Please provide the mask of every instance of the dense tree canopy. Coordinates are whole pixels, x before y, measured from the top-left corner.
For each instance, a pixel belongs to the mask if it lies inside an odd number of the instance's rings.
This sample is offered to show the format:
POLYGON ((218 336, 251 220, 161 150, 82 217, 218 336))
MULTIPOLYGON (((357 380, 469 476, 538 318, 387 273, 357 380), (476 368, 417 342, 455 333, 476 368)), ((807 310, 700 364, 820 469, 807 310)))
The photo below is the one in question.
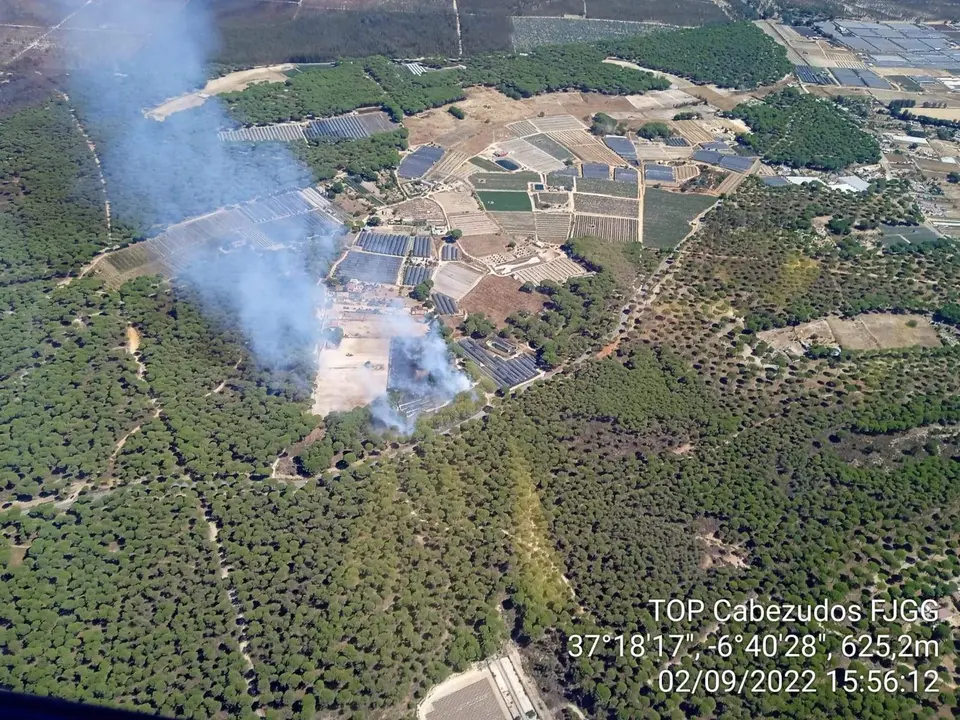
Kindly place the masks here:
POLYGON ((712 83, 722 87, 749 88, 777 82, 793 70, 784 48, 751 23, 734 23, 675 30, 669 30, 602 41, 598 45, 603 52, 648 68, 680 75, 701 83, 712 83))
POLYGON ((43 106, 24 110, 0 121, 0 285, 27 279, 64 275, 108 245, 109 241, 105 220, 103 192, 96 163, 73 120, 69 106, 63 101, 52 101, 43 106))
POLYGON ((230 116, 243 124, 290 121, 341 114, 360 107, 380 105, 383 100, 383 92, 377 84, 365 74, 363 64, 347 61, 332 67, 309 67, 293 73, 285 83, 268 83, 256 84, 241 92, 226 93, 219 97, 226 102, 230 116))
POLYGON ((880 160, 880 150, 877 141, 836 105, 793 88, 768 96, 761 102, 741 104, 734 109, 733 114, 747 123, 751 131, 740 136, 740 141, 750 149, 762 155, 767 162, 824 170, 838 170, 855 163, 874 163, 880 160))
MULTIPOLYGON (((889 718, 957 715, 957 632, 944 623, 727 623, 723 633, 823 632, 828 651, 808 658, 750 656, 739 644, 728 658, 707 650, 719 630, 704 620, 674 623, 654 619, 648 599, 675 597, 805 603, 934 598, 955 611, 960 527, 960 345, 790 356, 761 331, 836 314, 918 311, 955 324, 960 253, 950 238, 903 248, 876 242, 880 225, 915 224, 923 218, 905 183, 881 180, 857 196, 815 186, 770 188, 749 180, 711 212, 642 304, 636 291, 664 256, 639 244, 577 237, 564 248, 592 274, 539 287, 549 298, 543 313, 511 316, 506 330, 559 372, 513 396, 495 400, 482 384, 441 410, 442 431, 422 421, 412 443, 379 429, 369 408, 332 415, 321 424, 306 413, 313 366, 294 357, 283 371, 258 368, 226 309, 200 305, 189 288, 145 276, 113 291, 88 278, 57 283, 103 245, 105 218, 82 139, 57 104, 0 124, 6 176, 0 222, 23 233, 30 251, 7 266, 0 301, 0 578, 0 687, 179 717, 408 717, 433 684, 500 649, 507 637, 519 643, 552 704, 574 702, 592 719, 703 717, 889 718), (693 633, 676 665, 721 670, 815 668, 817 693, 664 693, 656 686, 663 659, 606 652, 576 660, 565 651, 570 632, 693 633), (904 633, 941 642, 938 657, 900 658, 896 665, 939 673, 942 693, 830 693, 825 673, 841 665, 837 637, 852 633, 904 633), (30 128, 62 130, 54 144, 71 161, 34 168, 18 147, 42 149, 30 128), (813 232, 822 218, 836 218, 840 236, 813 232)), ((363 175, 394 161, 404 134, 299 148, 319 178, 338 167, 363 175)), ((489 64, 517 69, 515 91, 552 83, 557 75, 504 55, 489 64)), ((401 88, 408 107, 439 99, 429 81, 401 88)), ((484 337, 495 329, 480 313, 466 317, 464 331, 484 337)), ((798 100, 779 94, 768 105, 779 112, 798 100)), ((777 113, 759 110, 758 126, 777 126, 777 113)), ((596 83, 622 80, 601 70, 596 83)), ((863 667, 886 667, 863 656, 863 667)))

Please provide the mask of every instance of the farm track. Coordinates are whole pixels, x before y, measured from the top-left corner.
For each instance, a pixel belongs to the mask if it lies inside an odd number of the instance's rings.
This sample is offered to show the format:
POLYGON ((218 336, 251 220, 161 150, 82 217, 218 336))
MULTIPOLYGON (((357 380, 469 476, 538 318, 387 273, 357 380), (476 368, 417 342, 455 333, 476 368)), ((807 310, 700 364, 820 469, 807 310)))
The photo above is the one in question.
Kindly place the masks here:
MULTIPOLYGON (((218 575, 220 579, 225 581, 225 586, 227 597, 234 611, 235 631, 234 639, 247 669, 245 676, 247 687, 247 692, 250 698, 259 704, 259 691, 258 678, 252 658, 246 651, 248 643, 244 629, 245 619, 236 589, 230 581, 230 567, 226 562, 226 553, 221 542, 218 537, 219 533, 218 521, 214 519, 212 510, 206 500, 201 493, 198 500, 198 511, 208 527, 208 540, 214 548, 218 569, 218 575)), ((255 714, 261 716, 265 713, 259 707, 255 714)))
POLYGON ((460 17, 458 7, 457 0, 452 0, 455 19, 455 25, 458 43, 458 58, 463 57, 463 47, 461 27, 460 17))
POLYGON ((4 63, 4 65, 11 65, 25 55, 40 45, 52 34, 57 31, 64 25, 79 13, 94 2, 94 0, 87 0, 84 4, 71 13, 62 20, 58 24, 47 29, 47 31, 11 58, 4 63))
MULTIPOLYGON (((70 97, 61 91, 60 95, 67 104, 75 126, 85 141, 94 159, 99 177, 104 203, 105 224, 106 226, 108 243, 113 244, 111 207, 105 178, 99 154, 96 145, 89 136, 79 119, 74 108, 70 103, 70 97)), ((101 253, 80 270, 79 277, 84 277, 106 254, 101 253)))

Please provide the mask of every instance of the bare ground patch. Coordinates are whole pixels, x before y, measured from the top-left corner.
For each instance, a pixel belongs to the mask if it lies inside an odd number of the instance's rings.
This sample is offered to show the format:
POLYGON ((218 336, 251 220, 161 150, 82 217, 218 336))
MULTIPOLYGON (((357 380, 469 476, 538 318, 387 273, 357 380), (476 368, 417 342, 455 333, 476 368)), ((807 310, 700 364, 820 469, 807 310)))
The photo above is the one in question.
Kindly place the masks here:
POLYGON ((758 337, 772 346, 795 355, 801 355, 811 346, 837 346, 849 350, 868 350, 891 349, 915 346, 926 347, 940 347, 941 342, 935 328, 926 316, 887 313, 863 314, 847 319, 831 316, 795 326, 760 332, 758 337))
POLYGON ((465 236, 461 238, 459 242, 463 250, 466 254, 477 258, 498 253, 504 253, 507 249, 507 245, 511 242, 511 238, 507 235, 503 234, 482 234, 484 235, 465 236))
POLYGON ((520 291, 521 282, 510 277, 487 276, 468 294, 460 302, 462 308, 469 313, 482 312, 498 326, 502 326, 509 315, 522 310, 532 313, 539 313, 543 308, 547 299, 538 293, 525 293, 520 291))

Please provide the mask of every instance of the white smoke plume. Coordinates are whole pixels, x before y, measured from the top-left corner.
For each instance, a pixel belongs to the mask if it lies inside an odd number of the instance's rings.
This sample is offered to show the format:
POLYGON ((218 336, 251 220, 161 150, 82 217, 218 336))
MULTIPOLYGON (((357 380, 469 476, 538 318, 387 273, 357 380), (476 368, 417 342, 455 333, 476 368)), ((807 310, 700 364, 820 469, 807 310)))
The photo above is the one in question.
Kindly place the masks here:
MULTIPOLYGON (((121 221, 136 222, 151 235, 171 224, 241 202, 309 185, 311 176, 282 143, 243 146, 218 142, 217 131, 230 124, 221 104, 213 97, 202 106, 175 114, 161 122, 145 117, 145 111, 170 98, 203 87, 208 78, 207 66, 217 49, 217 40, 208 0, 195 0, 187 3, 164 0, 100 0, 80 9, 65 30, 72 68, 70 96, 80 104, 82 116, 95 128, 111 199, 121 221), (115 53, 101 46, 92 54, 89 26, 132 31, 148 38, 134 52, 129 44, 119 44, 115 53)), ((258 360, 267 368, 288 367, 302 362, 320 340, 321 330, 315 311, 324 298, 318 266, 327 267, 338 251, 333 236, 300 243, 295 236, 283 251, 248 247, 202 248, 180 275, 195 291, 205 305, 227 310, 240 326, 258 360)), ((451 364, 444 342, 433 329, 418 341, 416 355, 423 371, 411 376, 402 390, 450 398, 470 384, 451 364)), ((391 334, 409 335, 411 319, 407 313, 395 312, 387 316, 391 334)), ((384 421, 391 411, 386 403, 378 403, 384 421)), ((63 0, 72 10, 76 9, 74 0, 63 0)))

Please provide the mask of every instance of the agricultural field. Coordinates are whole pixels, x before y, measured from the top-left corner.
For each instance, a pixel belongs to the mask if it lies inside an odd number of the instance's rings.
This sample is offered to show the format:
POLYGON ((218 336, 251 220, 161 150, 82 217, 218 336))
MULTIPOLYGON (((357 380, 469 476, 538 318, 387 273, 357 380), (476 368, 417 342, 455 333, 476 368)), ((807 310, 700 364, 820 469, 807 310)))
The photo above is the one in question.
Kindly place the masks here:
POLYGON ((465 236, 460 239, 459 243, 465 253, 474 258, 481 258, 489 255, 507 252, 507 246, 513 241, 508 235, 500 233, 494 234, 465 236))
POLYGON ((571 238, 588 237, 595 237, 615 242, 638 242, 640 228, 638 219, 619 218, 577 214, 574 218, 573 228, 571 234, 571 238))
POLYGON ((518 311, 526 311, 532 313, 540 312, 547 301, 546 297, 538 293, 528 293, 520 292, 521 282, 511 277, 488 275, 481 280, 471 292, 460 300, 461 308, 468 313, 483 313, 498 326, 502 326, 508 316, 518 311))
POLYGON ((557 244, 561 244, 565 242, 569 235, 572 216, 568 213, 535 213, 535 222, 537 238, 542 242, 557 244))
POLYGON ((538 192, 535 195, 536 208, 541 209, 566 206, 569 203, 570 195, 564 192, 538 192))
POLYGON ((663 26, 632 21, 577 18, 525 17, 514 17, 513 22, 514 31, 512 38, 513 48, 518 51, 525 51, 541 45, 552 45, 569 43, 594 41, 622 35, 633 35, 642 33, 663 26))
POLYGON ((391 216, 398 219, 410 219, 416 222, 438 225, 445 223, 445 217, 443 209, 436 201, 428 198, 416 198, 404 202, 391 208, 391 216))
POLYGON ((569 149, 546 134, 540 133, 523 138, 529 143, 542 150, 553 157, 561 161, 571 160, 575 157, 569 149))
POLYGON ((447 295, 458 301, 462 299, 476 284, 484 276, 481 272, 467 265, 457 262, 442 263, 434 276, 434 284, 433 291, 447 295))
POLYGON ((482 157, 474 157, 469 159, 469 163, 487 172, 506 172, 506 170, 492 161, 482 157))
POLYGON ((574 211, 577 213, 637 218, 639 214, 640 205, 638 200, 634 200, 596 195, 574 193, 574 211))
POLYGON ((483 206, 487 211, 506 212, 520 212, 532 210, 529 194, 523 192, 495 191, 477 191, 477 196, 480 200, 483 206))
POLYGON ((691 232, 691 221, 701 213, 716 203, 716 198, 688 193, 675 193, 651 187, 644 192, 643 242, 645 246, 664 249, 673 248, 691 232))
POLYGON ((541 174, 533 172, 517 172, 498 174, 477 173, 470 176, 470 181, 477 190, 507 190, 526 191, 529 184, 541 182, 541 174))
POLYGON ((564 163, 546 151, 521 138, 511 140, 498 143, 497 147, 508 154, 509 159, 526 167, 538 173, 546 173, 564 169, 564 163))
POLYGON ((532 237, 536 233, 535 214, 531 212, 495 212, 490 215, 505 232, 512 235, 532 237))
POLYGON ((576 178, 576 187, 577 193, 585 193, 601 195, 606 195, 624 198, 636 198, 639 190, 636 184, 607 180, 584 178, 576 178))

